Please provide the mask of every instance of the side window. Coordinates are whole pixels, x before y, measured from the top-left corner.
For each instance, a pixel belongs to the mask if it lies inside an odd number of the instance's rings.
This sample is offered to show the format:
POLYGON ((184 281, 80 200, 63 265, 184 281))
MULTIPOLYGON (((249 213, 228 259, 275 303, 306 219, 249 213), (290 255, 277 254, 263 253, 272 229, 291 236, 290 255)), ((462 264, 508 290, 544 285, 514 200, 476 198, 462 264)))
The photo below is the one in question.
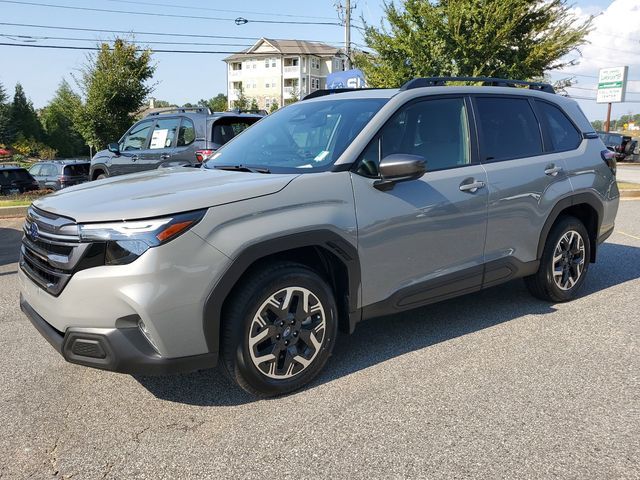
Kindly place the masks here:
POLYGON ((582 136, 560 108, 545 102, 536 100, 537 108, 546 124, 548 133, 551 141, 551 146, 553 151, 564 151, 576 149, 580 144, 582 140, 582 136))
POLYGON ((41 171, 43 172, 40 174, 47 176, 57 176, 58 174, 57 168, 54 164, 50 164, 48 165, 44 165, 41 171))
POLYGON ((497 161, 543 154, 542 143, 539 125, 527 99, 503 97, 478 97, 476 101, 478 120, 481 129, 483 159, 487 161, 497 161))
POLYGON ((192 143, 195 139, 195 128, 193 122, 187 118, 183 118, 182 123, 179 130, 177 144, 178 147, 182 146, 186 146, 192 143))
POLYGON ((150 120, 141 122, 133 127, 127 134, 121 143, 120 150, 123 151, 139 150, 145 148, 147 138, 149 134, 153 121, 150 120))
POLYGON ((470 164, 469 132, 466 108, 463 98, 444 98, 421 101, 402 108, 389 120, 361 155, 358 166, 358 173, 367 176, 377 176, 379 160, 391 154, 400 153, 423 156, 426 160, 427 171, 441 170, 470 164))
POLYGON ((152 149, 158 149, 169 148, 173 146, 176 136, 180 119, 178 118, 172 118, 168 119, 160 119, 157 121, 153 131, 149 148, 152 149))
POLYGON ((36 164, 29 169, 29 173, 32 175, 40 175, 40 172, 42 168, 42 165, 38 164, 36 164))

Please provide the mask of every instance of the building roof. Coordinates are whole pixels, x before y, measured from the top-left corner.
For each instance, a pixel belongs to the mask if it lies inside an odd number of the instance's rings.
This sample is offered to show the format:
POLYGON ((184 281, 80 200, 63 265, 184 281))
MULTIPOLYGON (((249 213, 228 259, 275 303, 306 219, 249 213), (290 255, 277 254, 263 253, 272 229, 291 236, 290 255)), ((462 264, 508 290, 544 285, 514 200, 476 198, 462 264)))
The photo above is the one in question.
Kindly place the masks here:
POLYGON ((251 47, 229 56, 224 59, 224 61, 243 59, 254 56, 269 55, 300 55, 335 56, 341 52, 340 48, 319 42, 313 42, 302 40, 287 40, 269 39, 264 37, 259 40, 251 47))

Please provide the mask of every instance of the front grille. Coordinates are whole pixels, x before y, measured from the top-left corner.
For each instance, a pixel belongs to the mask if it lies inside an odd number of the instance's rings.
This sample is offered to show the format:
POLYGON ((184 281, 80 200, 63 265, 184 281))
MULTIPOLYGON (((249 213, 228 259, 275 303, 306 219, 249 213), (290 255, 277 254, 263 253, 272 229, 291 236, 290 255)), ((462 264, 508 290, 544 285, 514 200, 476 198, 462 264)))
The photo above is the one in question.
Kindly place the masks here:
POLYGON ((52 295, 56 296, 60 294, 73 274, 91 243, 81 243, 78 231, 78 227, 73 219, 59 216, 43 211, 32 206, 28 209, 26 220, 23 228, 24 232, 21 248, 20 267, 32 280, 52 295))

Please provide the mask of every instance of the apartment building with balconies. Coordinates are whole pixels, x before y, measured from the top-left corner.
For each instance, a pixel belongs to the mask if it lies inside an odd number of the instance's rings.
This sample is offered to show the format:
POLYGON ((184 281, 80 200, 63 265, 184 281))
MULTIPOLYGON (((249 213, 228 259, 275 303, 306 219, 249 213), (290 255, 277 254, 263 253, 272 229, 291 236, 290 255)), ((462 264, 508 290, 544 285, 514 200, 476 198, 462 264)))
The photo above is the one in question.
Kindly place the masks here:
POLYGON ((322 43, 297 40, 278 40, 261 38, 252 47, 223 59, 227 64, 227 95, 230 107, 232 109, 241 89, 246 97, 257 101, 259 108, 269 110, 274 103, 282 107, 297 97, 301 98, 307 94, 316 90, 325 88, 327 74, 344 70, 344 55, 339 48, 322 43))

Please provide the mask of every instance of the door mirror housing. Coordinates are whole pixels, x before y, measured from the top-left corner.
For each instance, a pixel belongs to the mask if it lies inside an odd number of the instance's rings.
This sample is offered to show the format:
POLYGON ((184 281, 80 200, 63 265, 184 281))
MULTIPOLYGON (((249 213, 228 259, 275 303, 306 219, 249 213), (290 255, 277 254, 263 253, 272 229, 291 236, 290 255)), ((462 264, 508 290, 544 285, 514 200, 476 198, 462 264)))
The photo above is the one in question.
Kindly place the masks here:
POLYGON ((394 184, 398 182, 413 180, 417 179, 423 176, 426 171, 426 161, 424 157, 416 155, 406 154, 391 154, 381 160, 379 166, 379 171, 381 179, 374 183, 375 188, 382 190, 388 190, 392 189, 394 184))
POLYGON ((107 147, 108 151, 117 155, 121 154, 120 153, 119 143, 109 143, 107 147))

